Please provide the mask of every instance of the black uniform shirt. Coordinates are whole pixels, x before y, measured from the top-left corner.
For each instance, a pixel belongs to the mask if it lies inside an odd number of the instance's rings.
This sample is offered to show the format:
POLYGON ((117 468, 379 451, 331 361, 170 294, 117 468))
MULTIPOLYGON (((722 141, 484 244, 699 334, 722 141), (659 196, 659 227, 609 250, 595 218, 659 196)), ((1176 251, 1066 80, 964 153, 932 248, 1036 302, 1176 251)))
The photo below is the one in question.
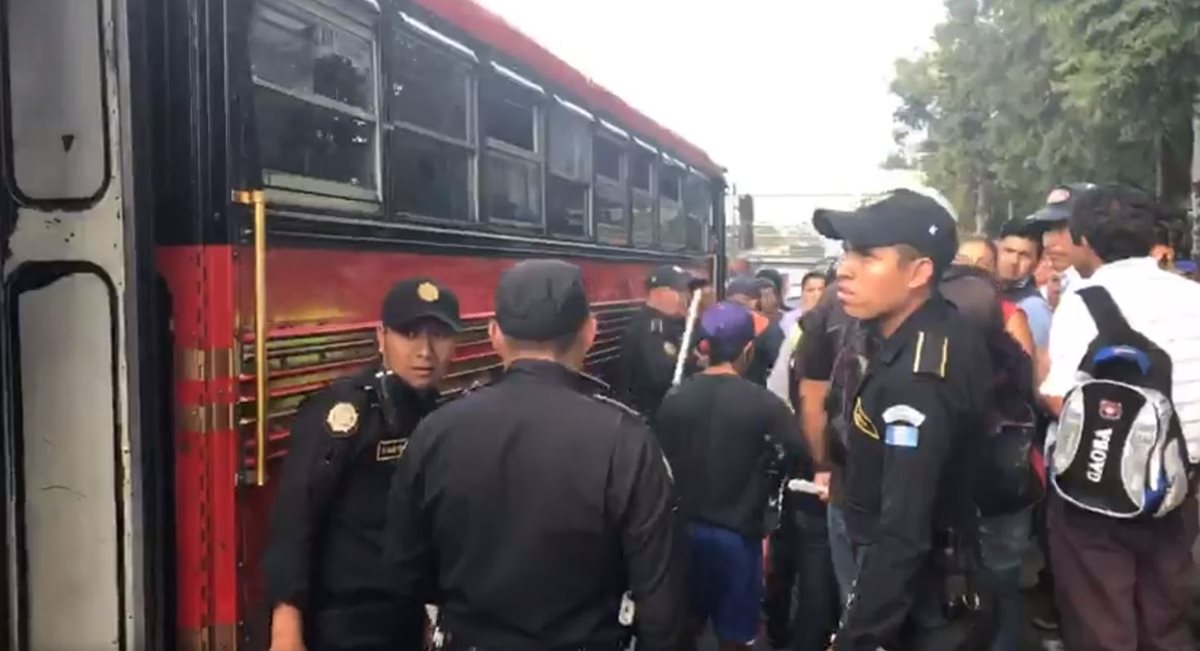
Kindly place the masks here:
POLYGON ((302 610, 308 639, 342 636, 344 632, 320 630, 323 613, 360 606, 391 604, 382 556, 386 498, 394 468, 416 423, 436 406, 436 392, 416 392, 394 377, 387 379, 385 398, 383 380, 376 377, 379 367, 373 365, 348 378, 341 379, 303 403, 292 425, 289 452, 285 460, 272 516, 263 567, 270 604, 291 604, 302 610), (384 410, 389 409, 391 424, 385 417, 384 410))
POLYGON ((558 648, 617 642, 628 635, 617 619, 623 593, 631 589, 636 603, 638 647, 654 650, 675 648, 685 612, 677 526, 668 467, 647 426, 633 411, 602 396, 588 380, 553 361, 518 361, 496 382, 442 408, 419 426, 398 468, 389 499, 389 545, 402 598, 411 601, 435 581, 439 587, 442 623, 453 644, 503 649, 558 648))
POLYGON ((836 643, 837 650, 871 651, 892 644, 909 613, 919 574, 929 570, 934 533, 968 524, 974 507, 970 488, 968 455, 982 429, 990 398, 991 363, 980 334, 951 305, 936 295, 909 317, 872 358, 856 396, 849 429, 844 508, 851 541, 866 548, 836 643))
POLYGON ((667 315, 646 304, 633 316, 622 336, 620 356, 620 383, 623 397, 650 420, 671 387, 679 349, 686 326, 686 319, 667 315))

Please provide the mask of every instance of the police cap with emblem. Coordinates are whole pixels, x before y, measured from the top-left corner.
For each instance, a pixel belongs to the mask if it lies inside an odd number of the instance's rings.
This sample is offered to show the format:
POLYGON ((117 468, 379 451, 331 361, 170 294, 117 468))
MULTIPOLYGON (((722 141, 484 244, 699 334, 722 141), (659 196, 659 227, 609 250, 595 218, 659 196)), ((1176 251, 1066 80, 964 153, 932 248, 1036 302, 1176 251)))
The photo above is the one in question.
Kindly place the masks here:
POLYGON ((1071 183, 1059 185, 1052 189, 1048 196, 1045 206, 1037 212, 1027 218, 1027 221, 1043 226, 1052 226, 1059 222, 1065 222, 1069 219, 1077 198, 1090 190, 1096 188, 1095 184, 1089 183, 1071 183))
POLYGON ((937 201, 920 193, 905 189, 897 189, 880 200, 853 211, 818 210, 814 212, 813 225, 820 234, 829 239, 842 240, 853 249, 868 249, 901 245, 906 245, 934 261, 935 269, 942 270, 949 266, 956 254, 958 245, 955 218, 937 201))
POLYGON ((664 287, 683 292, 687 292, 704 286, 708 283, 706 279, 694 276, 683 268, 676 265, 664 265, 655 268, 647 278, 646 285, 648 290, 664 287))
POLYGON ((402 280, 395 284, 385 297, 382 309, 382 322, 385 327, 394 331, 402 331, 423 319, 431 319, 441 322, 457 332, 461 329, 459 302, 453 291, 429 278, 419 277, 402 280))
POLYGON ((495 318, 502 332, 507 336, 522 340, 539 342, 548 341, 576 332, 589 316, 590 309, 581 271, 578 266, 560 260, 547 259, 523 261, 511 267, 501 274, 495 294, 495 318))

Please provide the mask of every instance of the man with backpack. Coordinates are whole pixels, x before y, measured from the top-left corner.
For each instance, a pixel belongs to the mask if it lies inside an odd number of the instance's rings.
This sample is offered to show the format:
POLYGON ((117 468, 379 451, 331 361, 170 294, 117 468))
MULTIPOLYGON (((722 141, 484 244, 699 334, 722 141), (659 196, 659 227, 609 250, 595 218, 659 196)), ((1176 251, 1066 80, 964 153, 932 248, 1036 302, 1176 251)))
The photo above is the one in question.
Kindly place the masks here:
POLYGON ((1076 199, 1069 218, 1073 266, 1089 282, 1076 292, 1065 294, 1053 320, 1049 345, 1050 368, 1040 391, 1060 419, 1050 447, 1049 530, 1063 642, 1072 651, 1147 650, 1172 651, 1196 648, 1187 624, 1192 543, 1196 535, 1193 471, 1200 458, 1200 324, 1200 286, 1160 269, 1150 254, 1158 211, 1153 199, 1138 190, 1116 185, 1089 189, 1076 199))
POLYGON ((977 267, 955 264, 942 276, 940 291, 971 323, 983 337, 993 367, 991 412, 986 420, 977 456, 978 464, 975 474, 976 503, 980 511, 980 540, 983 564, 997 608, 997 630, 990 647, 991 651, 1018 651, 1025 622, 1023 598, 1020 592, 1020 574, 1031 533, 1032 507, 1044 497, 1043 462, 1037 442, 1038 420, 1035 416, 1031 358, 1017 340, 1007 332, 1000 294, 991 273, 977 267))

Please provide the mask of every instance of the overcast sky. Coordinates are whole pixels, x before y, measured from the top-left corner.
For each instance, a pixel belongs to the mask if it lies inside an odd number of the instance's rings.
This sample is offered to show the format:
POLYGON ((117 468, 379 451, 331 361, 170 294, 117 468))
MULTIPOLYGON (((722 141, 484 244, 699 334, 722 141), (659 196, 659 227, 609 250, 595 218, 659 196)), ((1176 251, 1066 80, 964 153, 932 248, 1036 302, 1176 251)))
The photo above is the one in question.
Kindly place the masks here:
POLYGON ((876 191, 879 165, 891 149, 892 115, 896 102, 887 91, 895 59, 930 47, 931 30, 943 15, 942 0, 741 0, 737 3, 714 0, 478 0, 640 110, 707 150, 728 172, 741 193, 876 191))

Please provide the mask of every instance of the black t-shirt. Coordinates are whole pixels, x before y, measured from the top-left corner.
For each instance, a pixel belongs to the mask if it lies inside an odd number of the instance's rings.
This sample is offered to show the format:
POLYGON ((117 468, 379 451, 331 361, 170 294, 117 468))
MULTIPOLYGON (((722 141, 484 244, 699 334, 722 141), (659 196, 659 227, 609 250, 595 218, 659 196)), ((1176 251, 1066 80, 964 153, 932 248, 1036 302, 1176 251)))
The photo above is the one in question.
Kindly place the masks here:
POLYGON ((754 341, 754 355, 745 374, 745 378, 760 386, 766 386, 767 379, 777 359, 786 337, 783 329, 779 326, 779 322, 775 319, 767 327, 754 341))
POLYGON ((681 512, 687 521, 705 523, 731 529, 753 538, 764 536, 764 516, 769 497, 778 487, 783 474, 803 451, 803 444, 796 419, 786 404, 771 392, 739 376, 699 374, 688 379, 666 396, 657 414, 655 432, 672 469, 681 512))
MULTIPOLYGON (((841 426, 841 419, 837 418, 834 412, 840 411, 840 400, 835 399, 844 390, 833 371, 841 348, 844 344, 844 330, 855 323, 854 319, 846 314, 836 295, 836 284, 831 284, 825 291, 816 307, 802 317, 800 323, 803 334, 798 344, 797 363, 801 370, 801 377, 809 380, 830 382, 830 398, 826 403, 826 410, 830 417, 826 432, 827 450, 840 443, 839 433, 830 430, 841 426)), ((837 455, 832 455, 831 502, 836 506, 841 506, 843 470, 837 455)))

